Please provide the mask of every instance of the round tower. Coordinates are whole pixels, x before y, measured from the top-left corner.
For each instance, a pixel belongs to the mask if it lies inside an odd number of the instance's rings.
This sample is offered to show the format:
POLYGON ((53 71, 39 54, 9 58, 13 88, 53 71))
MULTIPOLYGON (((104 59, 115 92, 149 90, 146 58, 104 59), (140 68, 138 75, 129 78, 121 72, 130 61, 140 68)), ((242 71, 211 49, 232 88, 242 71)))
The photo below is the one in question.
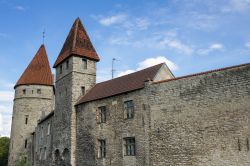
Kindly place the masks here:
POLYGON ((53 81, 53 77, 44 45, 42 45, 20 78, 17 82, 14 88, 15 90, 15 94, 13 110, 11 132, 11 137, 9 153, 9 166, 14 166, 18 161, 22 159, 27 160, 29 155, 31 155, 30 152, 32 152, 31 147, 31 137, 37 125, 37 121, 41 118, 42 115, 46 115, 50 113, 53 108, 54 98, 53 81))

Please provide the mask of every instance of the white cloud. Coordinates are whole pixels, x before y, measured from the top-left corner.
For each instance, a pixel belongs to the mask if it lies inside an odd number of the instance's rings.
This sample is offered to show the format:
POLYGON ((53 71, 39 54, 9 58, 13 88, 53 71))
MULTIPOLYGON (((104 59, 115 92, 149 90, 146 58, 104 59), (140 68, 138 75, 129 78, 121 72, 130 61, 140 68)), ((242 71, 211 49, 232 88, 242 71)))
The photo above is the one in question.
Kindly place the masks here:
POLYGON ((14 96, 14 92, 12 91, 0 91, 0 102, 9 102, 13 101, 14 96))
POLYGON ((120 23, 124 21, 126 19, 127 15, 123 14, 117 14, 119 15, 115 15, 108 17, 103 18, 99 20, 99 23, 105 26, 109 26, 115 24, 120 23))
POLYGON ((228 5, 222 8, 222 12, 244 12, 250 9, 250 0, 230 0, 228 5))
POLYGON ((5 115, 1 113, 0 114, 0 136, 10 136, 11 124, 11 115, 5 115))
POLYGON ((19 6, 15 6, 14 9, 21 11, 25 11, 26 10, 25 7, 18 5, 19 6))
POLYGON ((224 48, 223 44, 219 43, 214 43, 210 45, 209 48, 204 49, 200 49, 196 52, 201 55, 206 55, 214 51, 222 51, 224 48))
POLYGON ((159 47, 165 48, 168 47, 173 48, 180 52, 187 54, 191 54, 193 53, 193 49, 189 46, 176 39, 163 39, 163 40, 159 42, 159 47))
POLYGON ((9 82, 4 80, 0 80, 0 87, 9 88, 7 89, 12 88, 14 87, 14 83, 9 82))
POLYGON ((173 70, 178 70, 178 66, 175 63, 163 56, 159 56, 155 58, 148 58, 143 61, 139 63, 138 62, 138 67, 135 69, 131 69, 123 71, 120 71, 118 74, 118 76, 121 76, 129 74, 134 72, 140 70, 156 65, 162 63, 166 63, 166 64, 169 68, 170 70, 175 71, 173 70))
POLYGON ((250 42, 246 42, 245 45, 246 48, 250 48, 250 42))

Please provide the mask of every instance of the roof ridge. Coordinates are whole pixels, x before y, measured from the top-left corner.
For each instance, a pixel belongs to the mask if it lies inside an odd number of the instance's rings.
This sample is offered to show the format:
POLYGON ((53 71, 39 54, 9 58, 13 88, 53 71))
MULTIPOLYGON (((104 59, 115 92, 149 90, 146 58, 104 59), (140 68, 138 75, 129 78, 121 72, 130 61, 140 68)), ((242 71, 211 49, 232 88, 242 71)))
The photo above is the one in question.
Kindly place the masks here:
POLYGON ((156 67, 156 66, 166 64, 164 63, 165 62, 161 63, 148 67, 134 72, 124 75, 117 77, 116 77, 112 79, 97 83, 96 85, 100 83, 103 83, 111 81, 118 79, 122 78, 120 77, 125 77, 133 74, 137 74, 138 72, 142 72, 151 68, 156 67))

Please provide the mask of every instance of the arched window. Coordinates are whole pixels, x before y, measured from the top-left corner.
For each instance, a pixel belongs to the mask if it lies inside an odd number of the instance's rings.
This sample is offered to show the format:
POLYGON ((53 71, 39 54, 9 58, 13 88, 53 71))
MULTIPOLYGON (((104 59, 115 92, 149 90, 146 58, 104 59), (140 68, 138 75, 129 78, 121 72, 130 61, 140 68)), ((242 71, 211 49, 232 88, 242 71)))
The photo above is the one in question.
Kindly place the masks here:
POLYGON ((70 153, 68 149, 66 148, 65 148, 62 154, 62 156, 63 162, 65 166, 70 166, 70 153))

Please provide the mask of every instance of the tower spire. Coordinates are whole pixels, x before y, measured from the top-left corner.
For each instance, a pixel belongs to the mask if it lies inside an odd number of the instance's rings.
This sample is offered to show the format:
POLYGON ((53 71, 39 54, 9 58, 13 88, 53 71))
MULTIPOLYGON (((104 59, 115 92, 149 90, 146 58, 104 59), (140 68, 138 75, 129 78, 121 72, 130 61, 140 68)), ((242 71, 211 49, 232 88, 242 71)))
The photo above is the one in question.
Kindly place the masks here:
POLYGON ((100 60, 98 55, 96 52, 95 48, 94 48, 90 39, 79 17, 75 20, 75 21, 69 33, 56 61, 53 67, 55 68, 56 67, 66 59, 73 55, 87 58, 91 59, 95 61, 99 61, 100 60))

